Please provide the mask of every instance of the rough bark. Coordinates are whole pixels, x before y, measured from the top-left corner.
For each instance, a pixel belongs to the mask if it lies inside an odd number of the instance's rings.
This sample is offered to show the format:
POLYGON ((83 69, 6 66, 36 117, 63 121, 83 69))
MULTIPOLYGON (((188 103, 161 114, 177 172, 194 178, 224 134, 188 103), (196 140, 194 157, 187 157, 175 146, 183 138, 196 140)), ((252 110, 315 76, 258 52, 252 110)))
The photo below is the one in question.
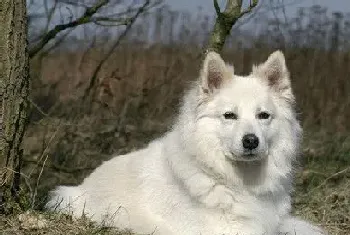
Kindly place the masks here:
POLYGON ((8 208, 8 204, 17 200, 19 189, 20 173, 20 169, 23 150, 21 148, 21 144, 26 125, 28 108, 29 78, 29 71, 27 47, 27 29, 26 6, 26 0, 0 0, 0 23, 1 27, 0 34, 0 103, 1 107, 0 114, 0 179, 1 183, 0 200, 0 211, 8 208))
POLYGON ((242 0, 227 0, 226 6, 224 11, 222 13, 217 0, 214 0, 214 7, 216 11, 217 16, 213 30, 210 36, 208 46, 207 44, 206 52, 210 51, 214 51, 218 53, 222 51, 226 38, 229 35, 233 25, 237 22, 237 20, 247 13, 251 12, 252 9, 258 4, 258 0, 252 0, 249 7, 245 10, 242 10, 242 0))

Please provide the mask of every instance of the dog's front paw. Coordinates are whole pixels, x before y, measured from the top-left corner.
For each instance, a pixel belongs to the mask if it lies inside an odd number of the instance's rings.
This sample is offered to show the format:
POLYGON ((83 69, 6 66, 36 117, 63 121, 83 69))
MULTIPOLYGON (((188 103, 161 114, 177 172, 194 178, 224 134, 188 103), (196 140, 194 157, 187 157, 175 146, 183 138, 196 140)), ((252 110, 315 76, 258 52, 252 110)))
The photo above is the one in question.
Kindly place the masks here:
POLYGON ((232 192, 226 187, 222 185, 216 185, 205 195, 201 196, 200 200, 209 207, 212 208, 217 208, 226 210, 231 209, 232 209, 234 202, 234 198, 232 192))

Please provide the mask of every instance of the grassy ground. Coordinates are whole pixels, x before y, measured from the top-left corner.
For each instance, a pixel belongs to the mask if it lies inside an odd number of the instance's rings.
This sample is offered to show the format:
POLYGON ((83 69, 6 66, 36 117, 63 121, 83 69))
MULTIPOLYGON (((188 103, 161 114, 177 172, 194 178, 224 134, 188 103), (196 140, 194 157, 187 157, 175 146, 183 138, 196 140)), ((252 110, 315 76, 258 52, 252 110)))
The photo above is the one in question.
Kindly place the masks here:
POLYGON ((85 218, 75 219, 68 215, 56 214, 52 214, 35 211, 28 211, 19 214, 8 217, 0 216, 0 228, 1 234, 12 235, 25 235, 29 234, 34 235, 41 235, 45 234, 56 235, 116 235, 129 235, 133 234, 129 231, 122 231, 115 228, 95 224, 85 218))
MULTIPOLYGON (((82 94, 95 68, 104 54, 95 48, 71 53, 55 53, 32 60, 31 73, 33 91, 32 96, 33 111, 30 124, 24 138, 24 154, 22 186, 26 193, 23 208, 32 211, 29 215, 20 210, 10 216, 0 215, 0 234, 121 234, 121 232, 94 224, 85 219, 74 220, 68 216, 43 213, 41 210, 48 191, 58 184, 77 184, 97 166, 113 154, 121 154, 142 147, 146 143, 165 132, 169 127, 178 109, 179 100, 185 87, 198 75, 200 48, 192 45, 154 45, 146 48, 135 45, 126 44, 117 49, 102 69, 90 98, 82 101, 82 94)), ((303 159, 296 181, 296 190, 294 194, 294 214, 326 227, 331 235, 346 235, 350 234, 350 114, 350 80, 348 76, 350 72, 350 52, 345 50, 331 52, 320 49, 294 48, 285 48, 284 50, 292 77, 292 84, 296 95, 305 132, 303 159)), ((248 74, 253 64, 263 61, 273 49, 258 43, 251 50, 232 45, 223 54, 225 59, 233 63, 237 74, 248 74)))
POLYGON ((337 137, 341 139, 347 138, 346 142, 342 142, 333 135, 333 139, 328 142, 323 139, 323 147, 319 146, 315 149, 311 147, 305 149, 305 166, 303 170, 299 172, 296 181, 296 191, 294 195, 294 213, 301 217, 319 224, 324 227, 333 235, 343 235, 350 234, 350 160, 349 156, 350 152, 350 142, 348 137, 337 137), (341 146, 336 147, 340 142, 341 146))
MULTIPOLYGON (((325 133, 317 135, 313 135, 312 141, 309 139, 305 141, 304 148, 303 160, 296 179, 296 190, 294 194, 293 213, 298 216, 313 222, 325 228, 333 235, 350 235, 350 160, 349 156, 350 150, 350 144, 349 137, 335 136, 329 136, 333 138, 324 139, 325 133)), ((26 212, 19 211, 11 216, 0 216, 0 228, 1 234, 39 235, 40 234, 60 235, 73 234, 99 234, 107 235, 111 234, 122 235, 132 234, 127 231, 121 231, 105 226, 95 224, 85 218, 78 219, 74 219, 70 216, 66 215, 53 214, 35 210, 30 210, 26 212)), ((143 146, 135 139, 132 143, 135 146, 143 146)))

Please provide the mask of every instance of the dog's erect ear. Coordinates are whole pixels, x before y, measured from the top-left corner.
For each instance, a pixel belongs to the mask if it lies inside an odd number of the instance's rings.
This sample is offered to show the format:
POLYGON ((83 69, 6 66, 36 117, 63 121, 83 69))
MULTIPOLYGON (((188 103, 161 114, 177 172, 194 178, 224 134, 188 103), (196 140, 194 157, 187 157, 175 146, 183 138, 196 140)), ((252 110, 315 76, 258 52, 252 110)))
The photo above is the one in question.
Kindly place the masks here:
POLYGON ((266 61, 258 66, 253 67, 253 75, 259 78, 267 81, 268 85, 276 91, 284 95, 288 98, 293 98, 291 92, 291 86, 289 72, 287 68, 284 55, 281 51, 276 51, 270 55, 266 61), (288 97, 287 96, 292 96, 288 97))
POLYGON ((227 80, 232 79, 233 73, 233 67, 229 65, 226 65, 220 55, 214 52, 209 52, 206 56, 206 57, 203 63, 203 67, 201 71, 201 83, 202 89, 204 93, 212 93, 215 89, 219 89, 227 80))

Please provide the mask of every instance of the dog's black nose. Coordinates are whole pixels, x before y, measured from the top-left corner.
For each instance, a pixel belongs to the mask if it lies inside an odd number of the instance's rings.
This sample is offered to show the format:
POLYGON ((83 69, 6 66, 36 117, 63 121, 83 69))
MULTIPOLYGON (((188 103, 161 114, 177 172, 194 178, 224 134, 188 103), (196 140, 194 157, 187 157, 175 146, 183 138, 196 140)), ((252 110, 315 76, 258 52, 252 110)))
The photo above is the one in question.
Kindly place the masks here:
POLYGON ((258 147, 259 143, 259 141, 258 137, 254 134, 246 134, 245 136, 244 134, 242 141, 244 149, 252 150, 258 147))

